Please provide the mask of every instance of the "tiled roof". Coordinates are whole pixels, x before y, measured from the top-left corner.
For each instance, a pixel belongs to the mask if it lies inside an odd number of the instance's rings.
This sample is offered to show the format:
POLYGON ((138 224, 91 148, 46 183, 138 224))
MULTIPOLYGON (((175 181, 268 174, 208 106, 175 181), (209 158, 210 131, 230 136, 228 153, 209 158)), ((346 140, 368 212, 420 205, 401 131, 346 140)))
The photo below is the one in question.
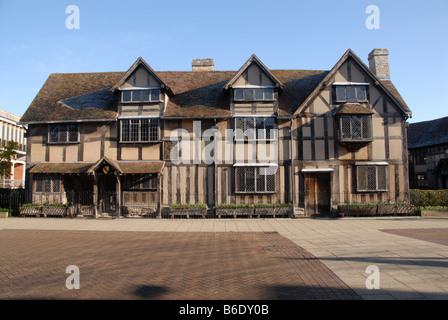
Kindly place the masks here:
POLYGON ((341 105, 336 113, 337 115, 346 114, 350 114, 352 115, 357 114, 370 115, 374 113, 374 112, 369 109, 366 105, 358 103, 348 103, 341 105))
POLYGON ((408 137, 408 148, 410 149, 426 147, 428 146, 448 143, 448 117, 444 117, 436 120, 414 123, 409 124, 407 139, 408 137))
MULTIPOLYGON (((33 122, 75 120, 116 119, 117 115, 118 94, 109 90, 123 79, 127 72, 107 72, 97 73, 51 74, 21 119, 22 122, 33 122)), ((168 118, 227 117, 231 116, 229 92, 222 87, 237 74, 237 71, 161 71, 156 74, 169 88, 170 98, 162 117, 168 118)), ((279 93, 279 116, 291 116, 315 90, 329 73, 328 71, 310 70, 270 70, 271 74, 286 88, 279 93)), ((383 81, 384 86, 389 90, 394 97, 405 105, 403 100, 396 89, 390 81, 383 81)))
MULTIPOLYGON (((35 174, 73 174, 92 173, 100 162, 105 159, 101 159, 100 161, 95 163, 87 162, 60 162, 56 163, 52 162, 40 162, 30 169, 30 173, 35 174)), ((140 174, 161 173, 164 167, 165 161, 115 161, 107 159, 106 161, 110 163, 120 174, 140 174)))
POLYGON ((43 162, 39 163, 30 169, 30 173, 37 174, 41 173, 44 174, 75 174, 86 173, 89 168, 94 164, 92 163, 81 162, 71 163, 66 163, 68 162, 61 163, 43 162))

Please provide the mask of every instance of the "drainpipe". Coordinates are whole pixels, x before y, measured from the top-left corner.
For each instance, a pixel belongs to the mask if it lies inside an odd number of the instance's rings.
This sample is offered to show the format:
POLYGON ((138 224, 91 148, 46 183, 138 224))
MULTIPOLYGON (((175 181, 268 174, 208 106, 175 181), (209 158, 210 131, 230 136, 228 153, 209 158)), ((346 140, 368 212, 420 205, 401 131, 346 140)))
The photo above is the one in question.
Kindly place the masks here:
POLYGON ((217 161, 216 163, 217 157, 216 158, 217 152, 217 140, 216 142, 217 136, 217 129, 218 131, 217 125, 217 121, 215 117, 214 121, 214 125, 215 129, 214 132, 214 136, 213 140, 214 146, 213 150, 214 150, 214 195, 214 213, 216 213, 217 201, 218 184, 217 177, 217 161))
POLYGON ((294 161, 293 152, 293 118, 291 118, 290 123, 290 151, 291 171, 291 181, 292 189, 291 187, 292 193, 292 199, 293 213, 294 215, 295 207, 295 190, 294 171, 294 164, 293 159, 294 161))

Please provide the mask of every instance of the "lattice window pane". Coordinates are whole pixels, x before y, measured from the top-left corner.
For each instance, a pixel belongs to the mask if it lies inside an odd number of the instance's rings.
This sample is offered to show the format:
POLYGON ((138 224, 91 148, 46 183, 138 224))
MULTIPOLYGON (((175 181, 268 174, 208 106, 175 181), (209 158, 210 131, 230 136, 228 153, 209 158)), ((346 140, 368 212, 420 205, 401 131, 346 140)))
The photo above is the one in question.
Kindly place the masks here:
POLYGON ((132 90, 132 101, 135 102, 141 101, 141 91, 139 90, 132 90))
POLYGON ((262 139, 262 140, 266 139, 265 122, 266 121, 262 118, 257 118, 255 119, 256 123, 256 135, 257 139, 262 139))
POLYGON ((59 140, 59 125, 51 125, 50 128, 50 142, 58 142, 59 140))
POLYGON ((240 192, 244 192, 245 190, 245 172, 244 168, 243 168, 237 167, 239 168, 235 168, 235 183, 236 191, 240 192))
POLYGON ((352 138, 351 129, 351 121, 350 117, 342 117, 341 120, 341 138, 344 139, 350 139, 352 138))
POLYGON ((254 89, 243 89, 244 91, 244 99, 247 100, 254 100, 254 89))
POLYGON ((149 136, 150 141, 158 141, 159 137, 159 120, 157 119, 151 119, 150 124, 150 138, 149 136))
POLYGON ((275 139, 275 119, 273 118, 266 118, 265 120, 266 138, 266 139, 270 140, 275 139))
POLYGON ((370 139, 371 137, 371 130, 370 126, 371 122, 371 118, 369 117, 363 117, 361 118, 362 122, 362 138, 365 139, 370 139))
POLYGON ((347 93, 347 101, 357 101, 356 92, 356 87, 354 86, 348 86, 346 87, 347 93))
POLYGON ((131 122, 130 135, 131 141, 138 141, 139 139, 139 120, 137 119, 132 119, 131 122))
POLYGON ((347 100, 346 95, 346 87, 344 86, 336 86, 336 100, 342 102, 347 100))
POLYGON ((246 186, 245 191, 247 192, 251 192, 255 191, 255 168, 251 167, 247 167, 245 171, 247 172, 245 172, 246 178, 245 176, 246 186))
POLYGON ((141 122, 141 141, 148 141, 149 137, 149 120, 147 119, 142 119, 140 120, 141 122))
POLYGON ((270 167, 266 168, 266 191, 269 192, 274 192, 275 190, 275 179, 276 167, 270 167))
POLYGON ((130 121, 128 120, 121 120, 121 141, 129 141, 130 139, 130 121))
POLYGON ((257 172, 257 178, 256 176, 257 182, 256 191, 263 192, 266 190, 266 168, 256 168, 257 172))
POLYGON ((387 167, 385 166, 381 166, 377 167, 378 171, 378 175, 377 173, 378 179, 378 190, 383 190, 381 191, 387 190, 387 167))
POLYGON ((74 142, 78 141, 78 125, 76 124, 70 124, 68 129, 69 133, 69 140, 70 142, 74 142))
POLYGON ((368 189, 368 183, 367 168, 369 167, 364 166, 361 166, 357 167, 357 185, 358 191, 367 191, 368 189))
POLYGON ((160 90, 151 90, 151 101, 160 101, 160 90))
POLYGON ((244 118, 235 118, 235 136, 237 140, 243 140, 244 138, 244 122, 245 124, 244 118))
POLYGON ((255 138, 255 126, 254 119, 252 118, 244 118, 244 125, 245 133, 245 137, 250 140, 254 140, 255 138))
POLYGON ((50 187, 53 193, 54 191, 55 193, 60 192, 61 183, 60 182, 60 177, 58 176, 52 175, 54 176, 50 176, 49 179, 51 181, 51 185, 53 185, 50 187))
POLYGON ((130 102, 131 100, 131 91, 127 90, 126 91, 122 91, 122 102, 130 102))
POLYGON ((357 95, 357 101, 366 101, 367 99, 367 94, 366 87, 364 86, 358 86, 356 87, 357 95))
POLYGON ((263 89, 254 89, 255 93, 255 99, 258 100, 263 100, 263 89))
POLYGON ((263 89, 264 95, 264 99, 267 100, 273 100, 274 98, 274 90, 272 89, 263 89))
POLYGON ((150 90, 144 90, 142 91, 141 92, 141 101, 150 101, 150 90))
POLYGON ((242 100, 244 99, 243 90, 244 89, 234 89, 234 99, 237 100, 242 100))
POLYGON ((363 138, 362 133, 362 123, 360 118, 356 116, 352 116, 351 119, 352 136, 351 138, 355 140, 360 140, 363 138))

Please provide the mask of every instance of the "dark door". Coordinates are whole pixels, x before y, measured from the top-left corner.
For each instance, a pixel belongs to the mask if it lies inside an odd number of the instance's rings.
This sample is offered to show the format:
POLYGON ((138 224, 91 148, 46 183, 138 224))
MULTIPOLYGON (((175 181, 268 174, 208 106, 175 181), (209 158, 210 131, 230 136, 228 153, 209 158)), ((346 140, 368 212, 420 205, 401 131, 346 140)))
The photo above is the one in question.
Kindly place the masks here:
POLYGON ((102 213, 106 213, 111 215, 116 213, 116 176, 113 174, 108 174, 104 175, 98 175, 98 212, 102 213))
POLYGON ((330 201, 331 197, 330 190, 330 174, 314 173, 310 173, 305 176, 305 208, 306 214, 310 216, 315 215, 326 215, 330 213, 330 201))

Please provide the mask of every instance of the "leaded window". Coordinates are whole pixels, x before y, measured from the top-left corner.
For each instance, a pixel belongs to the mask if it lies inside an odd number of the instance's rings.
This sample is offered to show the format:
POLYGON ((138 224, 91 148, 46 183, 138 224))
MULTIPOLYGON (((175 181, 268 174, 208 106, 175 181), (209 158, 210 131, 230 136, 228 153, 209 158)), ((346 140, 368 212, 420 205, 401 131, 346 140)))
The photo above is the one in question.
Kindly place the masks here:
POLYGON ((79 140, 79 136, 78 125, 76 124, 54 124, 49 126, 49 142, 52 143, 65 143, 78 142, 79 140))
POLYGON ((157 142, 159 139, 159 119, 147 119, 122 119, 120 123, 121 123, 121 142, 157 142))
POLYGON ((357 166, 357 188, 358 192, 383 192, 388 190, 387 183, 387 166, 363 165, 359 165, 361 166, 357 166))
POLYGON ((340 117, 340 141, 364 141, 372 139, 371 128, 371 116, 365 115, 346 115, 340 117))
POLYGON ((136 90, 123 90, 122 93, 122 103, 141 102, 159 102, 161 98, 161 94, 159 89, 138 89, 136 90))
POLYGON ((235 191, 238 193, 266 193, 275 192, 275 177, 276 167, 235 167, 235 177, 236 181, 235 186, 235 191))
POLYGON ((367 86, 365 85, 336 85, 335 88, 335 94, 336 102, 366 102, 367 100, 367 86))
POLYGON ((235 136, 236 140, 276 140, 275 125, 275 118, 269 117, 270 118, 255 117, 257 118, 248 117, 243 118, 235 118, 235 136))
POLYGON ((248 101, 270 101, 274 100, 274 89, 272 88, 235 88, 234 91, 234 100, 241 101, 247 100, 248 101))
POLYGON ((134 190, 156 189, 157 189, 158 182, 158 178, 157 174, 137 174, 133 175, 126 175, 125 178, 125 189, 134 190))
POLYGON ((35 178, 35 192, 38 193, 57 193, 61 192, 61 179, 60 175, 37 175, 35 178))

